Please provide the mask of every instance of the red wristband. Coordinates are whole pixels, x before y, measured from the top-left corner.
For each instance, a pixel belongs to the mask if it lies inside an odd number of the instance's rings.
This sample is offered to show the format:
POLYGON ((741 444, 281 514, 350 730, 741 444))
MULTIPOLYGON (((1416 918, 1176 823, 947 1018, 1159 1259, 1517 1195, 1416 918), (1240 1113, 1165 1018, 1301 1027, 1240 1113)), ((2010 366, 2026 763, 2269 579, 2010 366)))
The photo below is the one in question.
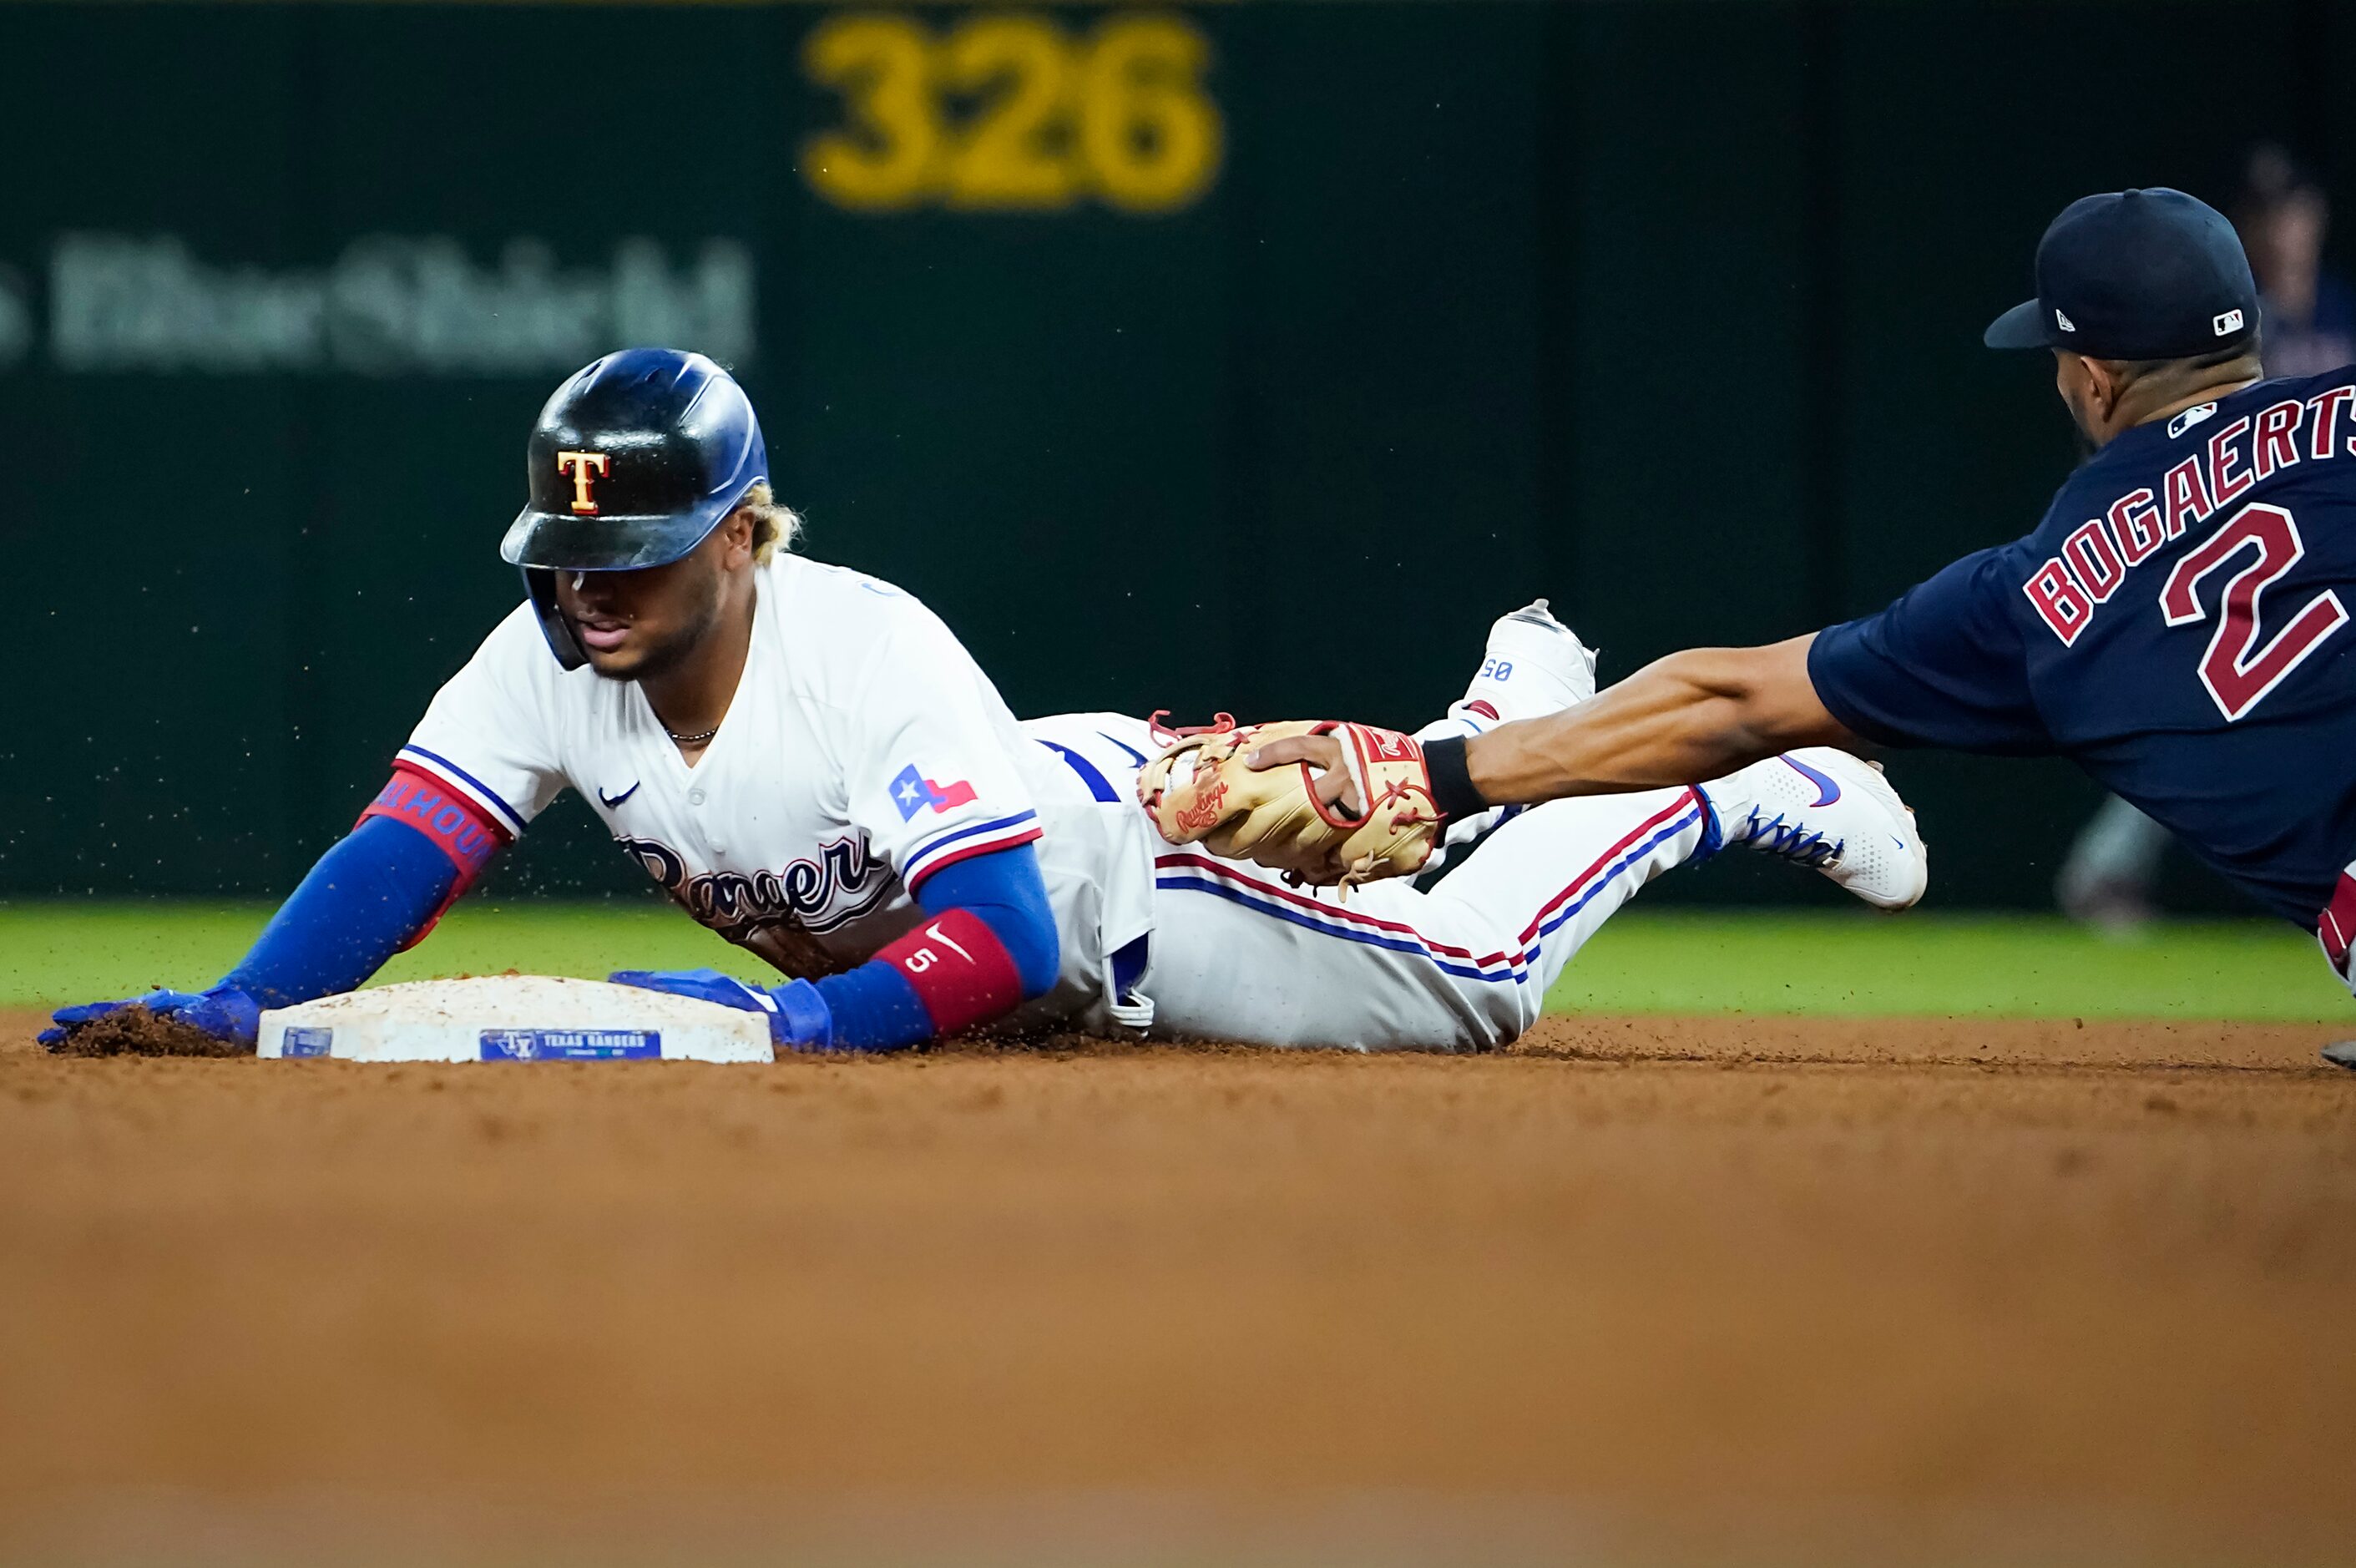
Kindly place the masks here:
POLYGON ((873 961, 891 963, 909 982, 932 1021, 937 1036, 951 1035, 1009 1011, 1023 1000, 1020 976, 1012 957, 986 921, 968 909, 957 908, 935 918, 881 950, 873 961))

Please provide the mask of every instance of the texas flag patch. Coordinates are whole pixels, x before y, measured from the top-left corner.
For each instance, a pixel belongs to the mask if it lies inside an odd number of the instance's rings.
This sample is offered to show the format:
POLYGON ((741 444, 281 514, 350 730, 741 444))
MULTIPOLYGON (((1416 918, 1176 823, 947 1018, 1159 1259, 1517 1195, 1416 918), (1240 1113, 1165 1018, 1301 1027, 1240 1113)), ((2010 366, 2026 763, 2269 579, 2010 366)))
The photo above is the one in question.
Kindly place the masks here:
POLYGON ((974 802, 978 796, 969 782, 961 780, 944 785, 937 784, 920 773, 912 763, 891 781, 891 790, 894 803, 904 821, 911 821, 919 811, 928 808, 937 813, 974 802))

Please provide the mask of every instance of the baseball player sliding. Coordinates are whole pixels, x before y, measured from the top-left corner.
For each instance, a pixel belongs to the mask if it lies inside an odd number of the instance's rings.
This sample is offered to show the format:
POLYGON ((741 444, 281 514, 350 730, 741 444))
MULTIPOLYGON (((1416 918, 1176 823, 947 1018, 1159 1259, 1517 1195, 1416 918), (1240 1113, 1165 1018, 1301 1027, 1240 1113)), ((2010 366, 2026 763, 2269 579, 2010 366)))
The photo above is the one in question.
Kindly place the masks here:
MULTIPOLYGON (((252 1041, 261 1011, 354 988, 423 934, 495 856, 566 788, 581 791, 625 849, 692 916, 792 978, 764 988, 710 971, 619 973, 615 980, 763 1012, 781 1048, 882 1051, 983 1026, 1012 1032, 1055 1027, 1293 1045, 1476 1050, 1511 1041, 1538 1015, 1547 987, 1590 933, 1659 872, 1740 843, 1819 867, 1870 903, 1900 908, 1922 892, 1926 863, 1909 812, 1875 771, 1837 752, 1776 757, 1711 783, 1467 818, 1440 848, 1466 860, 1429 893, 1400 881, 1350 891, 1301 886, 1246 861, 1166 841, 1137 800, 1141 781, 1164 815, 1179 808, 1163 732, 1145 719, 1096 713, 1019 724, 948 627, 911 596, 882 581, 787 553, 798 520, 773 499, 759 425, 734 381, 701 356, 643 349, 597 360, 552 396, 530 441, 530 500, 502 544, 529 594, 438 693, 352 833, 326 854, 230 975, 204 993, 155 992, 135 1004, 222 1037, 252 1041)), ((1593 696, 1592 656, 1539 605, 1499 621, 1468 695, 1426 735, 1470 737, 1497 722, 1542 716, 1593 696)), ((126 1002, 61 1009, 50 1041, 126 1002)), ((1181 758, 1237 742, 1231 729, 1185 741, 1181 758)))

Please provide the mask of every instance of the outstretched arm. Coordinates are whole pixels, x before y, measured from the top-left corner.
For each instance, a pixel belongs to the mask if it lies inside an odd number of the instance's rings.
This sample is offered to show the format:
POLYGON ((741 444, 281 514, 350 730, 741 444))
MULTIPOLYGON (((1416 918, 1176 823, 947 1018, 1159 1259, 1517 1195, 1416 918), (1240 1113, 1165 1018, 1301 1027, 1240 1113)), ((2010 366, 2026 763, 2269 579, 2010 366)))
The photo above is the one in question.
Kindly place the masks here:
MULTIPOLYGON (((1782 752, 1806 746, 1934 745, 1997 755, 2046 755, 2055 745, 2030 683, 2027 637, 2038 637, 2021 590, 2039 555, 2034 538, 1963 557, 1876 614, 1766 647, 1687 650, 1659 660, 1591 699, 1546 718, 1506 725, 1468 740, 1396 741, 1419 757, 1422 775, 1375 804, 1374 825, 1433 835, 1440 824, 1472 819, 1487 807, 1533 804, 1558 798, 1704 783, 1782 752)), ((1246 853, 1261 863, 1325 882, 1368 875, 1367 866, 1301 865, 1300 821, 1365 816, 1333 736, 1315 734, 1258 746, 1243 760, 1260 770, 1293 765, 1326 811, 1286 805, 1246 853)), ((1229 809, 1194 835, 1231 832, 1229 809)), ((1267 791, 1229 791, 1266 814, 1267 791)))
MULTIPOLYGON (((1466 740, 1437 740, 1422 746, 1434 803, 1449 820, 1471 816, 1489 807, 1703 782, 1796 746, 1857 746, 1858 740, 1820 701, 1807 669, 1812 635, 1762 647, 1688 650, 1664 658, 1586 702, 1547 717, 1511 723, 1466 740)), ((1317 769, 1318 796, 1352 815, 1361 811, 1337 742, 1328 735, 1271 742, 1249 754, 1255 769, 1304 762, 1317 769)))
POLYGON ((243 959, 219 983, 202 993, 153 992, 129 1002, 99 1003, 60 1009, 41 1042, 58 1046, 76 1027, 134 1004, 224 1040, 252 1045, 261 1012, 354 989, 374 974, 389 958, 421 939, 486 865, 505 837, 475 804, 428 777, 402 768, 375 800, 351 832, 325 854, 270 921, 243 959))
MULTIPOLYGON (((1761 648, 1692 650, 1664 659, 1599 696, 1552 718, 1501 727, 1470 743, 1462 758, 1471 789, 1493 803, 1531 802, 1558 796, 1704 781, 1794 746, 1830 745, 1854 748, 1858 736, 1884 744, 1936 745, 2004 756, 2049 753, 2055 744, 2029 682, 2029 655, 2023 636, 2040 637, 2022 595, 2042 553, 2024 542, 1985 550, 1954 563, 1879 612, 1815 634, 1761 648)), ((1450 759, 1435 758, 1435 781, 1450 759)))
POLYGON ((1463 767, 1482 804, 1534 803, 1557 798, 1703 782, 1797 746, 1858 744, 1819 699, 1807 670, 1813 634, 1761 648, 1691 650, 1663 658, 1583 703, 1547 717, 1506 725, 1463 743, 1463 767))

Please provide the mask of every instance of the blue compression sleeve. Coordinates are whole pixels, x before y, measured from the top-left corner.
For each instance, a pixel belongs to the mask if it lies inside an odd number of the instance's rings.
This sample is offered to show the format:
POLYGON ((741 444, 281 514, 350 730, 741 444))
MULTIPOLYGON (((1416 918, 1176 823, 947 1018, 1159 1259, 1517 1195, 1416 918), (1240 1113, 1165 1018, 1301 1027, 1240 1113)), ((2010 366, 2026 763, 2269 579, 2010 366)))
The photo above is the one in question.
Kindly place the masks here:
POLYGON ((832 1048, 855 1051, 886 1051, 929 1039, 935 1032, 933 1023, 913 986, 894 965, 871 960, 846 972, 821 978, 815 984, 832 1018, 832 1048))
POLYGON ((457 867, 441 847, 424 833, 391 816, 370 816, 322 856, 223 983, 240 988, 265 1007, 283 1006, 350 990, 360 984, 427 926, 447 899, 459 876, 457 867))
MULTIPOLYGON (((947 866, 925 881, 918 901, 928 916, 939 917, 959 908, 980 919, 999 940, 1014 965, 1024 1001, 1043 995, 1054 985, 1060 963, 1060 944, 1052 909, 1033 844, 1024 843, 947 866)), ((834 1044, 844 1050, 886 1050, 932 1038, 936 1026, 921 997, 899 967, 879 959, 816 983, 832 1016, 834 1044)))
POLYGON ((937 917, 962 908, 988 923, 1015 963, 1024 1001, 1043 995, 1055 984, 1060 963, 1060 943, 1054 914, 1033 843, 1024 843, 943 867, 924 883, 918 900, 928 914, 937 917))

